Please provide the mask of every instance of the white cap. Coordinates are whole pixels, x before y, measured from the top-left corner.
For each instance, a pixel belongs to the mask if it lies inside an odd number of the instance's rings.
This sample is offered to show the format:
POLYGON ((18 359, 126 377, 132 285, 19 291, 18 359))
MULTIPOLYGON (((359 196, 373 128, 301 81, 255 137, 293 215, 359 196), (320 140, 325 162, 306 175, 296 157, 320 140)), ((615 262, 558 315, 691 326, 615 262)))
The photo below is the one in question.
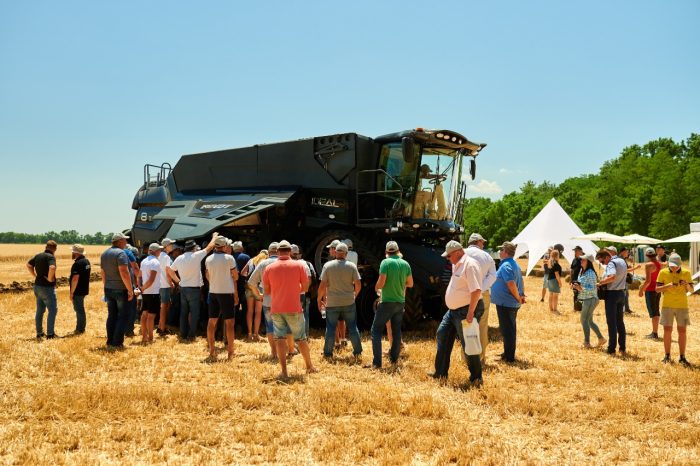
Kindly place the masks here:
POLYGON ((463 246, 458 241, 452 240, 446 244, 445 251, 442 255, 442 257, 446 257, 451 253, 458 250, 462 250, 463 246))
POLYGON ((399 247, 396 241, 390 241, 386 243, 385 251, 388 252, 395 252, 399 251, 399 247))
POLYGON ((339 240, 335 239, 326 247, 329 249, 334 248, 338 247, 337 246, 340 242, 339 240))

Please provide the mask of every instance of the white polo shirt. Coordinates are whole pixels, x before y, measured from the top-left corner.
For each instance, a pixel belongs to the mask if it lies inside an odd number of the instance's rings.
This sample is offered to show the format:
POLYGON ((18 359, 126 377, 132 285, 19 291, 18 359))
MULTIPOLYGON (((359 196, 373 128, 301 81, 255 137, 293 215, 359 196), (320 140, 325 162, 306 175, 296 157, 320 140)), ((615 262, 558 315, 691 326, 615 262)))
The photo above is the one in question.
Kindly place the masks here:
POLYGON ((207 256, 207 251, 203 249, 195 252, 190 251, 183 254, 176 258, 171 267, 172 270, 178 272, 180 279, 180 287, 199 287, 203 286, 203 280, 201 272, 201 261, 207 256))
POLYGON ((148 255, 141 263, 140 267, 142 280, 143 285, 148 282, 152 271, 156 271, 156 276, 152 285, 145 289, 142 293, 148 295, 159 294, 161 281, 160 277, 162 273, 160 262, 154 255, 148 255))
POLYGON ((445 302, 448 308, 452 310, 469 305, 471 293, 475 290, 481 290, 481 280, 479 264, 465 253, 460 260, 452 266, 452 274, 445 296, 445 302))
POLYGON ((160 282, 160 288, 170 288, 170 279, 168 278, 166 268, 172 265, 172 260, 165 251, 161 251, 161 253, 158 259, 160 263, 161 267, 160 282))
POLYGON ((491 256, 485 251, 474 245, 471 245, 464 250, 466 255, 467 255, 473 259, 478 263, 480 271, 481 287, 482 292, 490 290, 491 287, 496 280, 496 273, 495 262, 491 256))

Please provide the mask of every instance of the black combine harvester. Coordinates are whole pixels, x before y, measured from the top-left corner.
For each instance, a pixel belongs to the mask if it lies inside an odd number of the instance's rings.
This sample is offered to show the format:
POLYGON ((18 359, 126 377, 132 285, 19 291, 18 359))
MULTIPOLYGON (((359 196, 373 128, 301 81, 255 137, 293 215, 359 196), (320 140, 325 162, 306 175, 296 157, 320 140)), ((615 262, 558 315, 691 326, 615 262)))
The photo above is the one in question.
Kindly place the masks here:
POLYGON ((367 329, 373 318, 374 286, 387 240, 397 240, 404 256, 412 265, 415 287, 408 291, 404 321, 407 328, 424 318, 440 315, 443 309, 441 294, 449 280, 450 270, 441 253, 447 240, 459 238, 462 233, 462 204, 466 189, 463 159, 469 157, 465 170, 474 180, 476 156, 486 145, 472 142, 455 131, 417 129, 373 138, 349 133, 182 156, 173 169, 169 164, 144 166, 144 183, 135 196, 132 206, 137 212, 131 232, 134 243, 139 248, 165 237, 177 240, 194 239, 201 242, 215 232, 243 242, 251 257, 271 242, 283 239, 298 244, 319 272, 328 255, 326 247, 333 239, 351 239, 360 261, 359 266, 363 279, 363 289, 358 298, 358 322, 367 329))

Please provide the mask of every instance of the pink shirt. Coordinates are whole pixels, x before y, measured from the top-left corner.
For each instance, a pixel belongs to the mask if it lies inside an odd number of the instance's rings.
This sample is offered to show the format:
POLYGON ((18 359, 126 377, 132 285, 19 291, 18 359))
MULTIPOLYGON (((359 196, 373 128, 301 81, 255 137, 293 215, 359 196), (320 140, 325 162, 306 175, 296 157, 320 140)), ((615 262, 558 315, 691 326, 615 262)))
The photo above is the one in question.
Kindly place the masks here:
POLYGON ((308 280, 305 262, 293 260, 288 256, 280 256, 278 260, 266 267, 263 274, 263 283, 265 288, 270 290, 271 300, 271 313, 275 314, 282 313, 302 313, 300 298, 301 290, 306 287, 308 280))

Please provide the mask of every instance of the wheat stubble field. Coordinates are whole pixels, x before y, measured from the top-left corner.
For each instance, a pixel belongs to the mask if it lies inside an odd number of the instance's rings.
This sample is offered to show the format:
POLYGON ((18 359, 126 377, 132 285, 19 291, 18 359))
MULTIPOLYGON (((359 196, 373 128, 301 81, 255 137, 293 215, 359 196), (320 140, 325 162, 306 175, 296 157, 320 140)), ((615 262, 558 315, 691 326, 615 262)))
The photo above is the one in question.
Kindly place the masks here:
MULTIPOLYGON (((133 464, 272 463, 295 464, 494 464, 631 463, 696 464, 700 462, 700 369, 661 364, 663 343, 643 339, 650 326, 640 298, 631 299, 635 315, 627 318, 629 357, 610 357, 601 350, 579 350, 582 339, 578 315, 572 311, 569 291, 563 294, 562 316, 551 315, 539 300, 541 278, 525 279, 530 302, 518 313, 518 364, 508 365, 496 361, 503 347, 497 336, 495 308, 491 310, 492 339, 482 389, 469 389, 465 384, 468 374, 455 347, 450 379, 442 386, 427 376, 435 353, 434 326, 406 336, 408 348, 397 372, 374 372, 350 363, 350 351, 340 354, 335 365, 321 360, 322 338, 317 330, 311 337, 312 357, 322 372, 306 377, 300 356, 292 360, 288 385, 273 381, 279 367, 266 359, 267 343, 237 343, 238 356, 231 362, 205 363, 205 341, 200 337, 194 344, 181 344, 171 335, 146 348, 127 338, 127 351, 112 353, 104 351, 106 311, 97 282, 87 302, 88 330, 83 336, 40 342, 34 340, 34 300, 31 292, 1 294, 0 371, 0 461, 6 464, 133 464)), ((76 323, 65 287, 59 289, 58 335, 66 335, 76 323)), ((689 326, 688 360, 700 364, 700 331, 689 326)), ((363 333, 364 361, 371 361, 371 344, 363 333)), ((698 296, 691 298, 692 319, 698 322, 698 296)), ((602 306, 597 307, 596 320, 606 334, 602 306)))

